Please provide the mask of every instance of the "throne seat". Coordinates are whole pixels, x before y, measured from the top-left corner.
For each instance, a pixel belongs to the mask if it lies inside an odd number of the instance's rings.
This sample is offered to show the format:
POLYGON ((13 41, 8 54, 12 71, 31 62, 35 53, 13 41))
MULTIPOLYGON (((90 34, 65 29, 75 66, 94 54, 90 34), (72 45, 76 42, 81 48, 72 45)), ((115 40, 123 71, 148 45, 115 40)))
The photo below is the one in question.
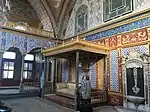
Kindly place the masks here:
POLYGON ((74 98, 75 92, 75 87, 76 87, 75 83, 69 83, 71 82, 67 83, 58 83, 56 84, 57 90, 56 91, 56 95, 58 95, 70 98, 74 98))

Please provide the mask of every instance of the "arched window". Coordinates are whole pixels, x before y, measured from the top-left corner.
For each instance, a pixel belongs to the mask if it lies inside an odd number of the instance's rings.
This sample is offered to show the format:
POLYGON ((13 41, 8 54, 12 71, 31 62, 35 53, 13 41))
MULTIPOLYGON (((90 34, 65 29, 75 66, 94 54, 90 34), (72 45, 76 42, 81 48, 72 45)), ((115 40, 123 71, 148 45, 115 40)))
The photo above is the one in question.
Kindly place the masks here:
POLYGON ((33 69, 34 55, 32 54, 27 54, 24 59, 24 71, 23 78, 26 79, 32 79, 33 69))
POLYGON ((5 79, 13 79, 14 78, 14 74, 15 66, 14 68, 15 63, 16 53, 14 52, 8 52, 8 51, 4 53, 3 56, 3 61, 2 74, 2 78, 5 79))
POLYGON ((82 31, 86 31, 88 27, 88 7, 85 5, 81 5, 78 9, 75 16, 75 33, 78 33, 82 31))

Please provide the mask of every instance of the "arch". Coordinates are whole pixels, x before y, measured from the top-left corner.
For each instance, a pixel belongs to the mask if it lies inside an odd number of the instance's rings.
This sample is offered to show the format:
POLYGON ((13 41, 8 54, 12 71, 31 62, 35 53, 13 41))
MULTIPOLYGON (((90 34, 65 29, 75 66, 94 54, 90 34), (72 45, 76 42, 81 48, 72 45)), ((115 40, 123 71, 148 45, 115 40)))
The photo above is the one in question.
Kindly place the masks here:
MULTIPOLYGON (((10 55, 5 55, 6 57, 3 57, 1 62, 2 64, 1 69, 0 67, 1 71, 1 86, 18 86, 20 82, 20 80, 21 74, 20 76, 21 70, 21 64, 22 56, 19 48, 11 47, 10 48, 9 47, 7 51, 6 49, 4 53, 8 52, 12 52, 15 53, 15 57, 13 59, 12 57, 14 56, 10 55)), ((2 55, 4 56, 4 54, 2 55)))
POLYGON ((42 51, 40 50, 45 48, 42 47, 36 47, 32 49, 27 53, 38 53, 42 51))
POLYGON ((17 52, 21 54, 23 54, 24 50, 16 46, 11 45, 11 46, 5 48, 4 52, 9 51, 17 52))
POLYGON ((88 28, 88 6, 86 5, 81 5, 76 12, 75 17, 75 34, 81 32, 82 31, 86 31, 88 28))
POLYGON ((40 0, 28 0, 29 2, 36 12, 39 18, 40 19, 43 26, 43 29, 47 31, 49 31, 53 30, 52 24, 50 19, 47 13, 40 0))

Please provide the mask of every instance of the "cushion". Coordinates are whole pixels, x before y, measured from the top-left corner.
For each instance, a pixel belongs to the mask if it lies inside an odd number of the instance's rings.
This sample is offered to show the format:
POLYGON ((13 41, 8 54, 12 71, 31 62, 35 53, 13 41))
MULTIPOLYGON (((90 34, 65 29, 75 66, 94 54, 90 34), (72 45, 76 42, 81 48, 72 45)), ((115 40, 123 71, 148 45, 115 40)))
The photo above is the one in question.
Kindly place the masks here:
POLYGON ((58 89, 67 88, 67 83, 58 83, 56 84, 57 88, 58 89))
POLYGON ((68 90, 69 89, 74 89, 75 91, 76 85, 75 83, 67 83, 68 90))

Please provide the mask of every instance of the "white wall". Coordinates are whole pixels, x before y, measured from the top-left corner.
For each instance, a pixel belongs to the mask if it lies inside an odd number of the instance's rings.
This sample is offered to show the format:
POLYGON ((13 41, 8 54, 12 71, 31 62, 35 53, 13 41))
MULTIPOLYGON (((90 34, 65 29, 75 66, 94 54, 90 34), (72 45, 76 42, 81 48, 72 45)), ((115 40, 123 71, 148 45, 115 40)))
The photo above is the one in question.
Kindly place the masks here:
POLYGON ((101 24, 102 24, 102 20, 103 16, 102 18, 103 13, 102 15, 103 6, 102 1, 104 0, 78 0, 77 3, 76 3, 70 18, 66 32, 66 33, 65 37, 67 38, 74 35, 75 29, 75 15, 77 10, 80 6, 84 4, 88 6, 88 29, 92 28, 101 24))
POLYGON ((145 9, 150 8, 150 0, 133 0, 134 6, 134 12, 137 12, 145 9))
MULTIPOLYGON (((103 0, 77 0, 77 3, 76 3, 71 15, 71 16, 69 20, 65 36, 65 38, 67 38, 75 35, 75 15, 77 10, 80 6, 84 4, 88 6, 88 30, 93 29, 91 28, 95 28, 103 24, 104 23, 103 20, 103 0)), ((132 13, 128 14, 129 15, 133 13, 138 12, 142 10, 146 9, 150 7, 150 0, 133 0, 133 4, 134 10, 132 13)), ((121 18, 124 16, 120 17, 121 18)))

